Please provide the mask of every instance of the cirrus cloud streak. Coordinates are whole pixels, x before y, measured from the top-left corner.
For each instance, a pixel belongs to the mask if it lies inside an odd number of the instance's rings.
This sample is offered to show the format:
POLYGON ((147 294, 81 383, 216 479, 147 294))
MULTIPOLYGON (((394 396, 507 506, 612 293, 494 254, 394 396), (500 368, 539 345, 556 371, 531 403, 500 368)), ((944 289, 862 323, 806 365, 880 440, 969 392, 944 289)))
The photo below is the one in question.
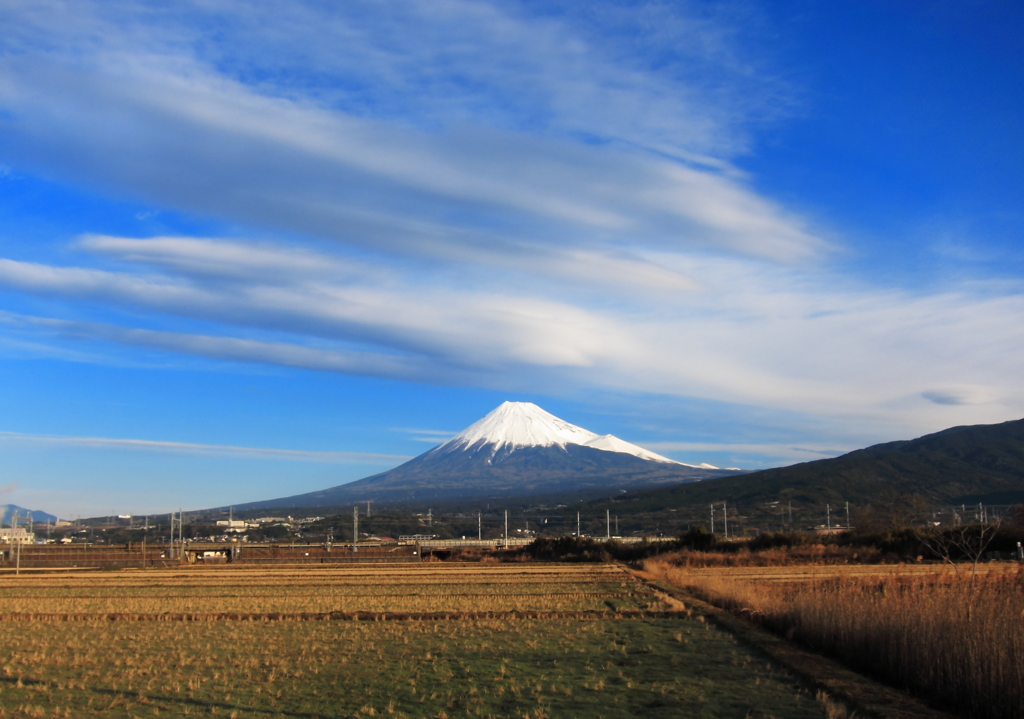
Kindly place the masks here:
POLYGON ((19 443, 37 443, 106 449, 121 449, 238 457, 243 458, 340 463, 370 464, 375 463, 400 463, 412 458, 410 456, 352 452, 315 451, 205 444, 121 438, 45 435, 0 431, 0 441, 19 443))

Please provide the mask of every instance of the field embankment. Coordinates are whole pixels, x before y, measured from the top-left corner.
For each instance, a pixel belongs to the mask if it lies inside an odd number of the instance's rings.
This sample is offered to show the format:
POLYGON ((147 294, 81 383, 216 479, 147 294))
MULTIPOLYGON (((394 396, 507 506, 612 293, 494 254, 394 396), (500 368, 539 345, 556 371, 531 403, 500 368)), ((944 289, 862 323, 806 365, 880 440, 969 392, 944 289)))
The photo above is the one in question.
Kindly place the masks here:
POLYGON ((650 574, 685 589, 709 603, 738 612, 783 635, 831 655, 854 667, 972 718, 985 719, 1017 719, 1024 703, 1024 570, 1015 565, 987 565, 975 576, 971 571, 924 565, 886 566, 744 566, 724 567, 694 566, 693 558, 676 555, 646 560, 643 568, 650 574))

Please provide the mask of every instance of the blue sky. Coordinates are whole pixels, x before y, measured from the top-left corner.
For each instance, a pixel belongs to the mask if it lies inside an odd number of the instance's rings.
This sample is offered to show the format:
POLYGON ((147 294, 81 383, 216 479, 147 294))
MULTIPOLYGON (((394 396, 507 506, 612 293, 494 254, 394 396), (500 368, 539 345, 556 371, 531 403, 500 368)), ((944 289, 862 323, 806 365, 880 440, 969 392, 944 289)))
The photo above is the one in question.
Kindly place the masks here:
POLYGON ((469 424, 506 399, 533 401, 569 421, 685 461, 755 468, 807 460, 961 424, 997 422, 1024 417, 1024 188, 1022 8, 1014 2, 544 3, 525 2, 275 3, 224 1, 188 3, 5 2, 0 9, 0 443, 0 500, 62 514, 149 513, 263 499, 331 486, 389 468, 469 424))

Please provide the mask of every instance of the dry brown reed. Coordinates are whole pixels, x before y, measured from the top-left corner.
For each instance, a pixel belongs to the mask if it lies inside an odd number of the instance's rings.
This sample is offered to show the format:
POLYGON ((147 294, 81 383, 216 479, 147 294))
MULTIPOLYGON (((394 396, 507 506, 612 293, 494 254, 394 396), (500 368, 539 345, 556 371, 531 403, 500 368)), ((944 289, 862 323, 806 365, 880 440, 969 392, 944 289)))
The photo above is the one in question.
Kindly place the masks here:
POLYGON ((991 568, 973 581, 969 575, 959 576, 947 568, 924 574, 915 566, 911 572, 894 566, 886 575, 843 577, 841 569, 833 570, 833 577, 798 581, 772 581, 721 572, 695 570, 664 560, 647 560, 645 571, 690 591, 706 601, 746 615, 773 630, 831 654, 858 669, 880 677, 970 717, 1008 719, 1020 717, 1024 701, 1024 572, 1020 567, 991 568))
POLYGON ((886 555, 878 548, 833 545, 809 544, 753 550, 743 547, 730 551, 702 551, 683 549, 668 556, 659 559, 681 566, 694 567, 770 567, 799 565, 841 565, 853 563, 862 564, 877 564, 886 560, 886 555))

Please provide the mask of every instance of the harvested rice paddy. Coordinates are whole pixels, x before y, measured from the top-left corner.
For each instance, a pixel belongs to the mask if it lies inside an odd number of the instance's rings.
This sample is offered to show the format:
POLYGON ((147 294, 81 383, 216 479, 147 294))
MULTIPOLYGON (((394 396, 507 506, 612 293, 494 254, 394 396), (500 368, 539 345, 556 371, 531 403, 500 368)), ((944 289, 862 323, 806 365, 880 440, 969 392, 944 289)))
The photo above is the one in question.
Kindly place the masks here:
POLYGON ((573 717, 822 717, 823 706, 789 674, 682 604, 616 566, 422 564, 414 566, 162 570, 0 577, 0 643, 0 717, 170 717, 189 716, 258 717, 573 717))

